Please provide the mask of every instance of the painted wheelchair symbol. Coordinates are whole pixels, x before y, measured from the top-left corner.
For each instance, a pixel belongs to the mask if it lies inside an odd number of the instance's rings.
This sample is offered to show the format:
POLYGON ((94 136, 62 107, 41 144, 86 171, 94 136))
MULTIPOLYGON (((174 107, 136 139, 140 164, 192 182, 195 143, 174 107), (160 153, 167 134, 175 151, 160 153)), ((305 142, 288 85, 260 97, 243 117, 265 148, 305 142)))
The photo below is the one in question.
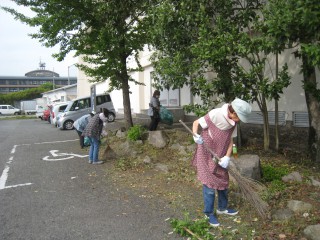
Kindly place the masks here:
POLYGON ((48 161, 59 161, 71 159, 76 157, 85 158, 83 157, 88 157, 88 155, 82 155, 71 153, 59 153, 58 154, 59 150, 51 150, 49 151, 52 156, 46 156, 41 160, 48 161))

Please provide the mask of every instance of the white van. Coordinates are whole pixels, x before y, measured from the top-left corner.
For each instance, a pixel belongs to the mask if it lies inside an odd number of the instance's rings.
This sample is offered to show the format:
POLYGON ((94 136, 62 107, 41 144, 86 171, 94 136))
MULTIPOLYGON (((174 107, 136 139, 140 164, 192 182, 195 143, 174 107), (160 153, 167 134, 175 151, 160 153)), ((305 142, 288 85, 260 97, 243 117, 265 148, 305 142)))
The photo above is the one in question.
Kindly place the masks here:
POLYGON ((57 125, 57 120, 60 116, 59 115, 63 114, 63 113, 66 108, 68 104, 67 102, 60 102, 53 105, 52 110, 50 113, 51 124, 55 125, 56 127, 57 125))
MULTIPOLYGON (((57 127, 61 129, 62 130, 67 129, 65 130, 69 130, 73 129, 73 122, 84 115, 88 114, 92 111, 91 98, 90 96, 86 97, 80 98, 70 101, 63 114, 60 115, 58 120, 57 121, 57 127)), ((98 112, 101 108, 105 108, 108 109, 110 113, 109 112, 108 121, 112 123, 115 119, 116 115, 112 100, 109 94, 98 94, 100 95, 96 95, 95 102, 96 109, 98 112)))
POLYGON ((0 105, 0 115, 5 114, 12 114, 16 115, 21 114, 21 110, 10 105, 0 105))

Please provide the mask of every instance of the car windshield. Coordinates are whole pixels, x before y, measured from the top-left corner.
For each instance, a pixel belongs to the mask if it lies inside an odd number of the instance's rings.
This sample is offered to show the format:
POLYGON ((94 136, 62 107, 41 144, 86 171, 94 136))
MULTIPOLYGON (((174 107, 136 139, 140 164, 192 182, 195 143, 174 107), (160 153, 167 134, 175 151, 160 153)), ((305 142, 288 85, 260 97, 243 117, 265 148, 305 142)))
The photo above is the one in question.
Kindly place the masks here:
POLYGON ((72 106, 73 102, 72 100, 71 102, 69 102, 65 110, 65 112, 69 111, 72 106))

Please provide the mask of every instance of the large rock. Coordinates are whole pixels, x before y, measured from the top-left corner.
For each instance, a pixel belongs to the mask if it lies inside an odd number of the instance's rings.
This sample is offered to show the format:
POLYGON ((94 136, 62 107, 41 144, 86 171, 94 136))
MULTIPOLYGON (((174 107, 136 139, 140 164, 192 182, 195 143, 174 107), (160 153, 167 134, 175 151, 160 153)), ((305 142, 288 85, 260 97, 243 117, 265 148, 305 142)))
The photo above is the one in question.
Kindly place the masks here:
POLYGON ((304 229, 304 233, 305 237, 309 240, 320 240, 320 224, 316 224, 318 225, 311 225, 304 229))
POLYGON ((107 144, 104 150, 103 154, 102 158, 103 156, 103 159, 107 161, 111 159, 116 159, 117 157, 117 155, 113 149, 111 149, 110 145, 107 144))
POLYGON ((311 204, 296 200, 292 200, 288 201, 288 208, 292 210, 293 212, 297 213, 302 212, 306 212, 311 210, 313 206, 311 204))
POLYGON ((294 214, 292 210, 286 208, 284 209, 280 209, 273 211, 272 216, 272 218, 273 220, 284 221, 288 220, 292 218, 294 214))
POLYGON ((149 131, 149 135, 148 140, 150 144, 157 148, 163 148, 168 144, 169 140, 169 139, 165 132, 163 131, 149 131))
POLYGON ((312 176, 309 177, 309 178, 311 181, 311 183, 313 186, 320 187, 320 181, 318 181, 312 176))
POLYGON ((232 163, 233 163, 240 173, 242 175, 246 177, 251 178, 255 180, 260 180, 261 178, 261 172, 260 159, 258 155, 252 155, 246 154, 248 155, 241 155, 236 159, 232 159, 232 163))
POLYGON ((302 182, 302 177, 300 173, 298 172, 293 172, 289 174, 283 177, 282 176, 282 181, 287 182, 302 182))

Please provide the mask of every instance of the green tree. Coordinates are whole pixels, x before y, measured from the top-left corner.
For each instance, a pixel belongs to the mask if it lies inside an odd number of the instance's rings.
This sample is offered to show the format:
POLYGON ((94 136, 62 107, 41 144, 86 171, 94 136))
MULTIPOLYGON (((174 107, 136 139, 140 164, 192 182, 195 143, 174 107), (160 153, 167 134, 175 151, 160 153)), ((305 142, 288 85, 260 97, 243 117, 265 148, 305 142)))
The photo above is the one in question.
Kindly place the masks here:
POLYGON ((10 93, 6 94, 0 94, 0 104, 7 104, 14 105, 14 101, 31 100, 36 98, 40 98, 42 97, 41 93, 52 90, 53 85, 50 83, 46 83, 36 88, 32 88, 17 92, 10 93))
POLYGON ((141 67, 137 58, 139 51, 141 51, 148 40, 148 32, 144 23, 144 16, 147 15, 153 0, 139 0, 131 1, 107 0, 103 1, 95 0, 39 0, 35 1, 21 0, 13 0, 16 4, 28 7, 35 13, 35 16, 29 17, 10 8, 3 8, 4 10, 13 14, 15 18, 33 27, 40 27, 39 32, 30 36, 37 39, 47 47, 60 46, 60 52, 54 55, 58 60, 63 60, 67 53, 74 50, 77 56, 82 56, 86 63, 78 66, 82 70, 90 77, 92 82, 100 82, 109 79, 109 91, 116 89, 122 89, 124 109, 124 115, 128 129, 133 125, 131 113, 130 94, 130 89, 129 82, 140 84, 130 77, 129 72, 134 71, 140 71, 141 67), (135 58, 137 65, 136 67, 130 68, 127 64, 129 57, 135 58))
POLYGON ((267 101, 275 98, 279 99, 283 89, 289 85, 289 80, 286 64, 282 69, 277 79, 268 78, 265 73, 268 66, 268 59, 280 46, 270 43, 267 37, 259 32, 261 17, 257 12, 264 6, 262 1, 245 1, 229 0, 225 1, 184 0, 180 1, 165 1, 156 8, 152 21, 153 28, 152 37, 152 43, 158 51, 153 55, 153 62, 155 69, 155 79, 160 86, 172 86, 176 88, 188 85, 192 93, 201 97, 203 105, 188 106, 186 109, 200 115, 216 105, 212 97, 215 93, 224 101, 229 102, 236 96, 257 103, 263 115, 264 123, 264 147, 266 151, 270 146, 267 101))
POLYGON ((309 116, 309 146, 312 158, 316 161, 320 163, 320 89, 318 88, 315 68, 320 65, 320 6, 318 0, 270 0, 267 5, 264 12, 265 20, 264 22, 267 33, 281 44, 289 47, 293 47, 299 45, 299 47, 295 54, 296 57, 302 59, 301 70, 303 74, 303 80, 302 80, 305 92, 306 100, 309 116))

